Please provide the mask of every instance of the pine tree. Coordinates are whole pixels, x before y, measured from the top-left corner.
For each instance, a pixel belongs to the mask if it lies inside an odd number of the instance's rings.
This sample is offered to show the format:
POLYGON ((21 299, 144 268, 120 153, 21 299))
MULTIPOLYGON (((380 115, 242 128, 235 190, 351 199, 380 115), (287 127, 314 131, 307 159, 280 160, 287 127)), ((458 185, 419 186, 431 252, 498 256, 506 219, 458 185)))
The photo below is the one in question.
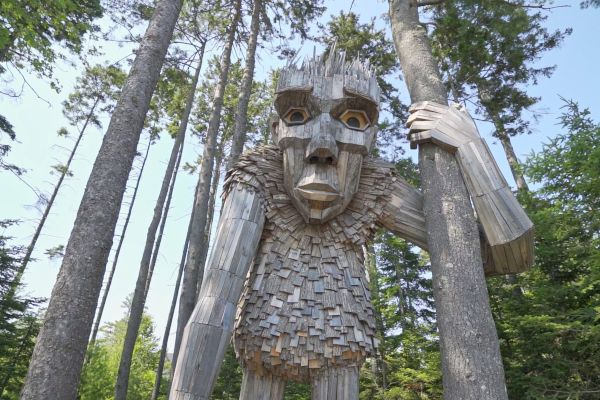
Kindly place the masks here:
POLYGON ((114 111, 102 146, 91 173, 66 249, 61 269, 50 300, 44 323, 37 340, 21 399, 34 399, 52 397, 68 400, 76 398, 77 387, 108 255, 111 246, 120 206, 146 113, 149 105, 181 6, 181 0, 162 0, 158 4, 124 86, 121 97, 114 111))
POLYGON ((540 152, 530 155, 524 163, 526 175, 537 189, 521 197, 536 228, 536 265, 532 270, 522 275, 520 281, 524 294, 522 299, 515 301, 510 295, 513 286, 497 278, 490 282, 493 310, 499 331, 507 375, 507 385, 510 397, 526 400, 544 398, 566 399, 570 398, 595 399, 600 388, 600 372, 598 368, 600 331, 597 324, 600 301, 600 289, 597 283, 600 276, 600 243, 598 233, 600 229, 599 199, 600 169, 600 124, 592 120, 588 110, 580 108, 575 102, 568 101, 561 119, 562 128, 566 131, 545 144, 540 152))
POLYGON ((528 94, 527 89, 541 78, 550 76, 555 67, 540 67, 537 62, 543 53, 558 46, 572 29, 549 31, 543 25, 547 18, 543 10, 527 8, 524 2, 510 3, 491 1, 452 0, 444 2, 434 9, 434 29, 431 36, 435 55, 438 59, 448 88, 457 102, 467 101, 475 106, 477 112, 492 123, 495 129, 493 134, 502 144, 518 190, 528 190, 521 166, 511 142, 511 136, 530 133, 529 123, 524 117, 524 113, 541 100, 528 94))
MULTIPOLYGON (((453 155, 431 143, 419 147, 419 165, 424 198, 424 208, 433 280, 434 293, 442 354, 442 362, 444 393, 445 399, 475 400, 483 398, 507 399, 504 376, 497 335, 491 313, 481 258, 478 231, 467 190, 453 155)), ((395 44, 412 102, 429 101, 447 104, 447 95, 429 44, 426 31, 420 22, 418 8, 410 0, 389 0, 390 20, 395 44)))

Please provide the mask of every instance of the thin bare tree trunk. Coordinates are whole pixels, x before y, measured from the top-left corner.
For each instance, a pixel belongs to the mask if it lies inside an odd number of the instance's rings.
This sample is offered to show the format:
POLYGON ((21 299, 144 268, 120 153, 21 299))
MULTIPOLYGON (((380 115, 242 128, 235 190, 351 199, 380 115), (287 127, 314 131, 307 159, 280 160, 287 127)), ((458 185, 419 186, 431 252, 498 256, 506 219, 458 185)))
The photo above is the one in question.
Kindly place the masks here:
POLYGON ((43 326, 38 336, 21 396, 21 400, 57 399, 68 400, 76 399, 79 380, 108 257, 112 243, 120 207, 146 115, 182 4, 182 0, 161 0, 157 4, 114 112, 87 184, 67 246, 60 271, 50 299, 43 326))
POLYGON ((263 5, 261 0, 254 0, 250 30, 250 36, 247 43, 246 66, 242 80, 240 91, 239 99, 235 116, 235 124, 231 147, 230 155, 226 170, 231 169, 241 154, 246 140, 247 126, 247 111, 252 89, 257 44, 260 27, 260 16, 263 5))
POLYGON ((141 180, 148 156, 152 141, 149 140, 145 155, 138 175, 127 213, 112 263, 102 297, 100 305, 96 314, 96 318, 93 327, 91 337, 89 343, 90 348, 94 346, 105 306, 112 283, 112 282, 118 261, 133 209, 141 180))
MULTIPOLYGON (((215 170, 212 181, 208 206, 208 216, 203 244, 200 255, 200 264, 201 268, 205 266, 208 253, 211 235, 212 227, 214 220, 214 212, 216 201, 216 197, 219 185, 221 170, 221 165, 223 157, 224 138, 221 138, 215 161, 215 170)), ((197 302, 202 284, 201 279, 197 284, 196 298, 195 302, 197 302)))
POLYGON ((160 225, 154 246, 153 252, 149 268, 145 289, 144 298, 146 298, 149 290, 153 275, 153 274, 158 257, 164 231, 168 217, 169 211, 177 176, 178 173, 184 147, 182 142, 177 160, 177 163, 173 172, 167 197, 161 219, 160 225))
POLYGON ((163 337, 159 359, 159 361, 156 372, 155 383, 152 394, 151 400, 156 400, 159 394, 167 351, 168 342, 178 296, 186 258, 189 245, 192 218, 190 218, 181 258, 177 277, 169 312, 163 337))
POLYGON ((495 135, 500 141, 503 147, 510 169, 516 184, 517 189, 520 191, 529 192, 529 188, 521 169, 521 164, 514 150, 510 137, 507 133, 501 121, 493 120, 496 130, 495 135))
POLYGON ((0 306, 0 318, 4 318, 5 307, 15 295, 20 285, 24 273, 30 260, 36 244, 59 191, 65 178, 69 172, 69 168, 89 123, 94 114, 96 108, 100 101, 100 97, 97 97, 86 117, 84 124, 80 130, 75 143, 70 153, 66 164, 60 175, 58 180, 49 199, 29 245, 23 258, 22 262, 17 271, 8 291, 4 297, 0 306))
MULTIPOLYGON (((480 253, 479 234, 468 194, 456 161, 452 155, 432 144, 419 145, 419 163, 424 199, 424 209, 432 268, 434 294, 441 345, 444 399, 455 400, 507 399, 503 368, 495 326, 491 313, 480 253)), ((425 29, 419 22, 417 1, 411 0, 390 0, 390 17, 394 40, 412 102, 429 100, 447 105, 447 96, 433 57, 425 29)))
POLYGON ((157 248, 161 242, 155 237, 162 217, 165 222, 168 214, 168 205, 165 206, 168 196, 170 201, 169 189, 172 191, 176 174, 181 158, 181 153, 185 139, 189 117, 193 106, 196 88, 201 70, 202 60, 201 56, 195 72, 189 91, 177 134, 173 146, 154 211, 153 217, 149 226, 135 289, 131 304, 126 333, 118 371, 115 389, 115 400, 126 400, 132 357, 143 314, 147 291, 150 284, 149 273, 153 248, 157 248))
POLYGON ((203 272, 203 266, 199 265, 207 218, 207 211, 214 160, 225 90, 227 84, 231 59, 231 54, 241 14, 241 0, 236 0, 234 4, 233 15, 222 57, 220 75, 213 99, 213 107, 209 121, 202 159, 199 177, 198 192, 194 206, 195 211, 193 215, 192 230, 190 238, 190 242, 179 303, 179 310, 173 361, 173 365, 176 364, 184 328, 194 308, 195 304, 197 282, 202 280, 203 272))

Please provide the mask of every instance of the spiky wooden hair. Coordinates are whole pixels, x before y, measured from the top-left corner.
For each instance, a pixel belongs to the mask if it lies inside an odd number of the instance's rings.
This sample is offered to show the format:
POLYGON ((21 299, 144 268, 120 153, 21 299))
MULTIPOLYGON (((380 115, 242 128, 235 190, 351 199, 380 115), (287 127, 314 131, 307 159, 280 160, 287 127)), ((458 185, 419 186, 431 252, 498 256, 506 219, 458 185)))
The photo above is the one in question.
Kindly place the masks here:
POLYGON ((281 71, 277 86, 278 92, 285 88, 294 87, 300 87, 312 85, 322 78, 330 78, 336 76, 341 76, 344 82, 344 87, 348 88, 369 96, 378 102, 380 90, 375 77, 375 72, 368 60, 362 61, 358 59, 354 59, 350 61, 346 61, 346 55, 345 51, 339 50, 335 41, 328 52, 318 55, 313 52, 313 56, 304 59, 300 64, 296 58, 291 59, 286 66, 281 71))

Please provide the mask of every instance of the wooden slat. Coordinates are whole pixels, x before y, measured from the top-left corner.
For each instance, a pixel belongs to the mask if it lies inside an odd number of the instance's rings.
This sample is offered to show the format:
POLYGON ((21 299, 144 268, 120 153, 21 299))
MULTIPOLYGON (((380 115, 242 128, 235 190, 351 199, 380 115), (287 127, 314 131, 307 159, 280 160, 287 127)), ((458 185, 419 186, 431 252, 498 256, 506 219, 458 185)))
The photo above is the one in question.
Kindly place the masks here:
POLYGON ((202 286, 198 302, 186 327, 182 341, 181 351, 174 375, 170 398, 175 400, 192 399, 208 399, 232 332, 236 308, 242 288, 242 284, 249 268, 263 230, 264 218, 264 210, 261 199, 253 189, 242 184, 236 184, 231 187, 223 208, 224 212, 220 222, 214 248, 209 259, 206 276, 202 286))

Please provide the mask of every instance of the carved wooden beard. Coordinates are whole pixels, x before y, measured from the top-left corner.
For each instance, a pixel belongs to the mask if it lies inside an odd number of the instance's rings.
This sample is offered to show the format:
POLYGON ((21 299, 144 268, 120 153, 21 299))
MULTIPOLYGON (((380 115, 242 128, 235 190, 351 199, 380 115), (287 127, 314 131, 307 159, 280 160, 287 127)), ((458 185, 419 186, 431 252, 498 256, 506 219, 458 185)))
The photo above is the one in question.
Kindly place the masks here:
POLYGON ((334 75, 329 77, 319 76, 311 78, 310 85, 290 86, 279 84, 275 105, 279 115, 279 121, 274 127, 274 138, 283 153, 284 185, 296 208, 308 223, 323 223, 342 213, 352 199, 358 188, 363 158, 371 149, 377 129, 374 125, 377 119, 379 89, 369 92, 369 80, 361 88, 347 83, 348 76, 334 75))

